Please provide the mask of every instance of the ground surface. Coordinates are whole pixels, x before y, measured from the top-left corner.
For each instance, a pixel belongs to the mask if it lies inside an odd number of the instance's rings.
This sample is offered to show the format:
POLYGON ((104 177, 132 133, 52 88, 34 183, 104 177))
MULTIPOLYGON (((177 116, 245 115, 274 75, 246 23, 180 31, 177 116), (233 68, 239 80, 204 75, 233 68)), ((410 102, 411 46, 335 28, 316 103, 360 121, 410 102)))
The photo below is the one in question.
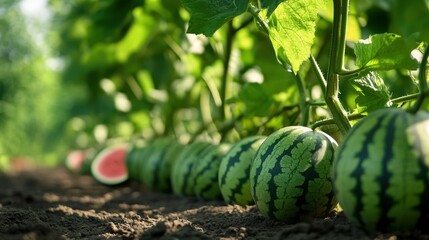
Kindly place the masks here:
POLYGON ((290 225, 266 219, 260 215, 255 207, 228 206, 221 202, 204 202, 194 198, 177 197, 173 195, 149 192, 135 182, 117 187, 107 187, 99 184, 90 177, 71 174, 61 167, 52 169, 34 169, 0 176, 0 239, 293 239, 429 239, 428 235, 404 235, 399 237, 394 235, 380 235, 368 236, 348 223, 343 214, 334 212, 326 219, 317 220, 310 224, 304 223, 290 225))

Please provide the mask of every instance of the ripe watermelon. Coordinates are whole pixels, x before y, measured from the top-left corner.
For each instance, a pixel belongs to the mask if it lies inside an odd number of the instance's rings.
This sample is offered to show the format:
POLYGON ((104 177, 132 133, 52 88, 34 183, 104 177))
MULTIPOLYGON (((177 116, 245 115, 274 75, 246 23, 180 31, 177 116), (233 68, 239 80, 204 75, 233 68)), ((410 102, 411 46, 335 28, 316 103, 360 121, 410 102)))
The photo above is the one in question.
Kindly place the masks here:
POLYGON ((337 202, 334 196, 333 187, 331 179, 332 162, 334 157, 334 150, 337 145, 334 139, 323 133, 306 127, 296 126, 282 128, 270 135, 261 145, 258 150, 252 163, 250 174, 250 184, 252 196, 261 214, 267 217, 291 223, 295 223, 299 221, 310 221, 315 218, 320 217, 324 217, 336 206, 337 202))
POLYGON ((429 142, 429 112, 420 112, 414 115, 400 109, 383 109, 371 113, 356 124, 345 137, 338 150, 334 163, 333 177, 336 195, 345 214, 351 221, 369 232, 380 231, 400 231, 411 230, 416 228, 426 230, 429 222, 429 152, 427 146, 429 142))
POLYGON ((175 161, 171 170, 171 184, 173 193, 179 196, 193 196, 195 192, 195 182, 192 172, 196 162, 202 158, 201 153, 210 146, 213 146, 209 143, 205 142, 195 142, 185 148, 179 155, 177 160, 175 161))
POLYGON ((176 160, 179 153, 183 146, 173 139, 164 138, 155 145, 151 147, 151 153, 144 162, 144 166, 141 167, 141 181, 149 190, 155 191, 166 192, 171 191, 171 182, 170 178, 171 174, 171 167, 174 161, 176 160))
POLYGON ((107 148, 98 153, 95 158, 91 165, 91 171, 94 178, 101 183, 108 185, 116 185, 125 182, 128 178, 128 170, 126 164, 126 157, 128 150, 126 145, 116 145, 107 148))
POLYGON ((260 136, 252 136, 243 139, 234 144, 222 159, 219 169, 218 178, 218 182, 222 196, 226 203, 231 204, 237 204, 242 206, 249 205, 254 203, 250 190, 250 183, 249 178, 251 163, 255 155, 257 150, 266 137, 260 136))
POLYGON ((198 198, 205 200, 215 200, 222 199, 222 197, 218 183, 218 178, 219 166, 223 156, 227 152, 230 147, 230 144, 224 144, 215 145, 211 146, 205 150, 202 154, 202 158, 197 161, 193 170, 193 176, 195 183, 195 193, 198 198))
POLYGON ((139 171, 138 164, 139 166, 140 157, 142 152, 145 148, 145 146, 135 145, 131 147, 130 148, 128 154, 127 152, 126 160, 127 170, 128 168, 129 179, 135 181, 139 180, 138 171, 139 171))

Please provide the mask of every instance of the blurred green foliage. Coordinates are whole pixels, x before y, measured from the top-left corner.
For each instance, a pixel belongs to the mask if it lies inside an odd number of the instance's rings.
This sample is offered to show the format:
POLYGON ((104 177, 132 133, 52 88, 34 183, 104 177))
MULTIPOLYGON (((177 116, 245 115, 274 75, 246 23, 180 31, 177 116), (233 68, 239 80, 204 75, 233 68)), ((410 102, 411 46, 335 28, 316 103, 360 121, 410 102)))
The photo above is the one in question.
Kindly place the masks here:
MULTIPOLYGON (((48 52, 42 50, 35 42, 19 9, 19 1, 3 0, 0 9, 0 166, 9 157, 25 155, 35 157, 45 163, 58 163, 69 149, 86 148, 102 143, 111 138, 120 138, 131 141, 137 138, 151 139, 161 135, 173 135, 183 142, 188 142, 196 137, 228 140, 232 141, 252 134, 268 134, 280 127, 299 124, 299 95, 294 74, 285 70, 278 62, 270 39, 247 12, 242 13, 243 7, 227 13, 233 18, 231 23, 216 25, 217 31, 206 25, 213 35, 210 39, 202 35, 187 34, 191 14, 178 1, 162 0, 98 1, 76 0, 48 0, 48 6, 52 14, 48 24, 40 27, 50 28, 44 39, 48 52), (46 63, 55 60, 59 69, 48 68, 46 63), (229 47, 230 30, 237 30, 229 47), (227 110, 226 116, 222 111, 223 100, 227 110), (226 65, 229 71, 225 76, 226 65), (226 99, 222 99, 224 90, 226 99)), ((347 67, 355 68, 355 43, 372 35, 387 32, 392 32, 417 41, 427 41, 426 23, 427 3, 423 0, 415 0, 405 3, 398 0, 377 1, 373 0, 351 0, 346 53, 347 67), (413 9, 417 9, 422 21, 416 24, 413 9), (399 11, 406 5, 406 11, 399 11)), ((332 1, 320 0, 322 4, 316 26, 314 43, 310 49, 323 71, 327 69, 332 22, 332 1)), ((385 83, 391 98, 417 92, 415 84, 408 71, 397 70, 379 72, 376 81, 385 83)), ((293 68, 299 69, 298 76, 303 79, 308 94, 313 101, 323 101, 323 94, 308 60, 301 60, 293 68)), ((360 95, 365 85, 357 86, 342 80, 340 99, 350 112, 369 100, 360 95)), ((325 107, 314 107, 311 113, 311 122, 326 118, 329 114, 325 107)), ((263 1, 264 6, 274 8, 283 1, 263 1)))

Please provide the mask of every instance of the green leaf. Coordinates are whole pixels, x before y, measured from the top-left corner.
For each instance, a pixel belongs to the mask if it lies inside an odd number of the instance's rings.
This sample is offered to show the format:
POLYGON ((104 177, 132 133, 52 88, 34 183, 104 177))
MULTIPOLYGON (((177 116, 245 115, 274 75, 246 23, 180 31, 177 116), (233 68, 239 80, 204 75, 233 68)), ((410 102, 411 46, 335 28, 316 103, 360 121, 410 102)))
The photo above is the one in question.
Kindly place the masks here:
POLYGON ((391 105, 390 98, 390 94, 382 78, 375 72, 370 72, 363 77, 353 80, 352 85, 358 93, 358 95, 355 100, 359 112, 371 112, 378 109, 390 106, 391 105))
POLYGON ((322 6, 323 0, 310 0, 306 1, 298 0, 288 0, 290 1, 285 1, 280 4, 269 19, 269 35, 273 45, 278 61, 284 66, 290 65, 294 73, 297 73, 302 63, 308 59, 310 55, 310 51, 314 41, 316 21, 318 17, 318 12, 322 6))
POLYGON ((429 33, 428 29, 429 23, 429 2, 426 0, 412 0, 408 1, 398 0, 392 0, 391 17, 391 22, 390 26, 392 31, 399 34, 404 36, 408 36, 415 35, 419 41, 429 42, 429 33))
POLYGON ((272 12, 273 13, 280 3, 284 1, 285 0, 261 0, 259 1, 261 9, 264 9, 268 8, 267 16, 271 16, 272 12))
POLYGON ((369 39, 361 40, 355 45, 356 64, 358 67, 370 70, 388 70, 401 68, 413 70, 418 68, 419 65, 416 59, 412 58, 411 53, 419 45, 415 41, 390 33, 372 35, 369 39))
POLYGON ((267 116, 269 110, 273 103, 272 97, 266 92, 261 84, 253 83, 246 83, 241 89, 238 95, 238 100, 244 103, 245 107, 245 116, 267 116))
POLYGON ((189 23, 188 33, 203 34, 207 36, 211 36, 224 24, 234 17, 240 15, 246 11, 249 1, 247 0, 180 0, 185 8, 191 15, 189 23))

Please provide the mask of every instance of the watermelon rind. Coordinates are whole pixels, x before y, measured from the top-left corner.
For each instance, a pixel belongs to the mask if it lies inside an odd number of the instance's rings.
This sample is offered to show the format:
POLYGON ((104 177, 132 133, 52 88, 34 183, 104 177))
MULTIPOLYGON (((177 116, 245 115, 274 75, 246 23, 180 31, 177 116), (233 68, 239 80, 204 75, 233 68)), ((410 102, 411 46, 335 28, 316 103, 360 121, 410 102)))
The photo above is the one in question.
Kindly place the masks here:
POLYGON ((242 139, 234 144, 222 159, 219 167, 218 178, 218 183, 224 201, 228 204, 245 206, 254 204, 250 189, 250 182, 249 178, 251 165, 253 159, 259 147, 265 139, 265 136, 251 136, 242 139))
POLYGON ((251 166, 250 177, 250 184, 252 196, 258 209, 263 216, 289 223, 296 223, 301 221, 309 222, 316 218, 324 218, 337 204, 334 194, 332 181, 331 177, 334 152, 337 146, 335 140, 323 133, 306 127, 298 126, 291 126, 280 129, 268 136, 266 140, 262 143, 257 152, 251 166))
POLYGON ((92 162, 91 167, 91 172, 93 177, 99 182, 106 185, 115 185, 120 184, 128 180, 128 172, 126 164, 126 155, 128 151, 128 146, 124 144, 121 145, 111 146, 103 150, 97 154, 92 162), (104 174, 100 171, 101 163, 102 165, 104 160, 105 162, 107 157, 112 154, 114 151, 123 151, 123 153, 121 152, 119 158, 115 159, 114 158, 115 164, 119 164, 117 167, 123 171, 122 173, 117 176, 113 177, 109 177, 104 174))

